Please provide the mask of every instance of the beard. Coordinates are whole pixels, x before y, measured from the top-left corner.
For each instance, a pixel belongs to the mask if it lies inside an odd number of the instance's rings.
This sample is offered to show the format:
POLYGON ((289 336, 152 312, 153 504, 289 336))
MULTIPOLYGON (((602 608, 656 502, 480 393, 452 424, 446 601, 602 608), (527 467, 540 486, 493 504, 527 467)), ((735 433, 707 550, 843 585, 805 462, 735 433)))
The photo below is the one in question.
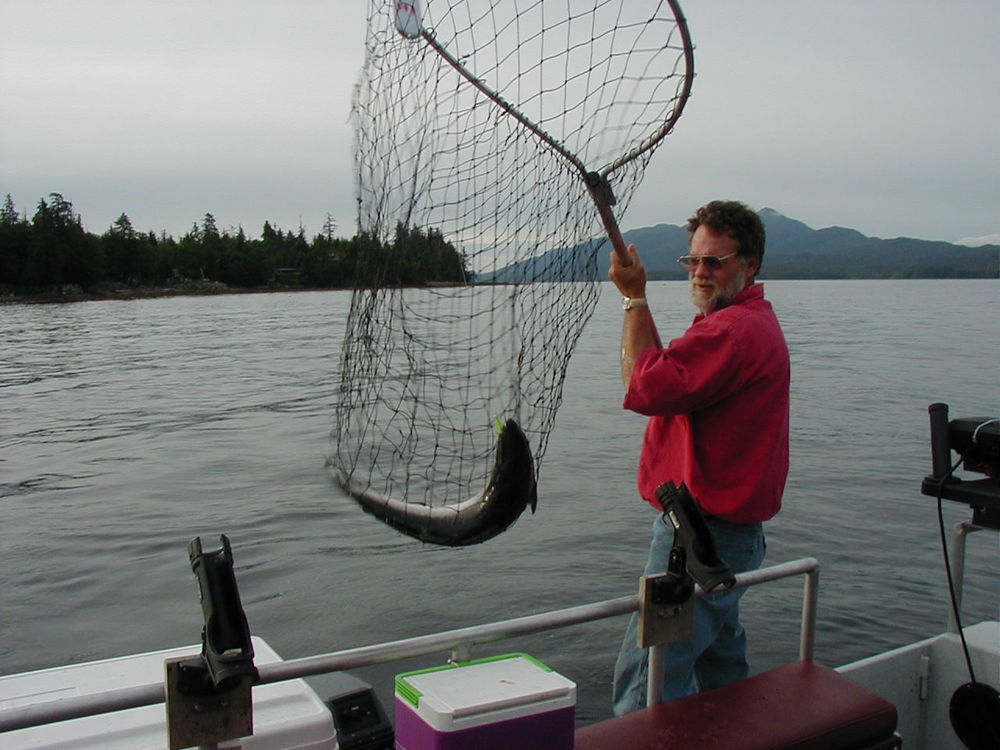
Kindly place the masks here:
POLYGON ((747 286, 743 274, 736 274, 726 284, 720 285, 713 283, 703 284, 691 279, 691 295, 693 303, 702 313, 707 314, 721 309, 731 304, 735 297, 747 286))

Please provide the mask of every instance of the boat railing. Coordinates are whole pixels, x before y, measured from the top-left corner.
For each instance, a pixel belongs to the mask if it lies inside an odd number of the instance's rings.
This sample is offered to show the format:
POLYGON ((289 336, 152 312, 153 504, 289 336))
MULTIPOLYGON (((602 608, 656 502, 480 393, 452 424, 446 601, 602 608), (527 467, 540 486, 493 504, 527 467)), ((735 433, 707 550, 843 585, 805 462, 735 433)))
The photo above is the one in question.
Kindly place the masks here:
MULTIPOLYGON (((632 595, 458 629, 317 655, 258 665, 259 679, 256 684, 266 684, 448 652, 454 661, 469 660, 472 647, 508 639, 633 613, 639 606, 638 595, 632 595)), ((0 710, 0 733, 23 728, 162 703, 165 699, 164 684, 159 682, 141 686, 134 686, 93 695, 62 698, 50 702, 0 710)), ((799 659, 811 660, 814 652, 819 574, 819 563, 815 558, 807 557, 736 575, 735 588, 744 588, 804 574, 799 650, 799 659)), ((696 586, 695 597, 706 593, 696 586)))

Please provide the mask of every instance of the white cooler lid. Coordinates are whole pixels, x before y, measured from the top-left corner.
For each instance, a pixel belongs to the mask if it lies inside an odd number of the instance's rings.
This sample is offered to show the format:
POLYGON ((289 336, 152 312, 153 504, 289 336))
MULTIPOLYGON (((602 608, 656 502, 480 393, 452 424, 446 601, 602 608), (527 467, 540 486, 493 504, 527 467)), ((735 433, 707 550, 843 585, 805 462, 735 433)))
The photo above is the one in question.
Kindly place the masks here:
POLYGON ((575 705, 575 684, 527 654, 510 654, 498 657, 402 674, 396 677, 397 696, 406 701, 435 728, 441 728, 453 720, 504 711, 505 719, 575 705))

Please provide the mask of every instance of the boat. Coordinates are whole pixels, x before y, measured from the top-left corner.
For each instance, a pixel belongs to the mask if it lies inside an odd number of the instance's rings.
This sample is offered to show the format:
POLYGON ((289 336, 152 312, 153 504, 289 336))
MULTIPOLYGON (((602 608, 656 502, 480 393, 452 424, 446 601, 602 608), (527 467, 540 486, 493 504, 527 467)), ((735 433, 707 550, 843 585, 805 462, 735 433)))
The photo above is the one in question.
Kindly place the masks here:
POLYGON ((520 636, 638 612, 651 623, 653 650, 683 627, 693 597, 706 595, 700 585, 661 587, 645 578, 638 594, 327 654, 284 660, 262 638, 250 634, 239 600, 228 538, 216 552, 205 552, 198 538, 188 547, 206 621, 200 644, 0 677, 0 744, 5 748, 160 748, 205 747, 257 749, 362 750, 454 748, 686 750, 809 750, 996 750, 1000 745, 1000 620, 962 625, 961 601, 977 592, 963 592, 966 545, 1000 533, 1000 420, 982 417, 949 419, 947 405, 930 406, 932 471, 920 484, 923 495, 967 505, 972 517, 954 526, 946 565, 952 593, 946 632, 833 668, 813 660, 821 567, 815 558, 803 558, 736 575, 735 587, 755 586, 798 575, 804 578, 798 659, 732 685, 666 703, 659 701, 656 670, 651 670, 648 709, 580 727, 572 724, 573 675, 556 675, 526 654, 503 654, 474 659, 471 650, 520 636), (397 676, 394 700, 395 727, 379 695, 350 670, 432 654, 448 654, 442 667, 397 676), (433 690, 451 691, 452 699, 432 705, 433 690), (495 681, 514 688, 514 694, 490 692, 495 681), (954 475, 958 466, 981 478, 969 480, 954 475))

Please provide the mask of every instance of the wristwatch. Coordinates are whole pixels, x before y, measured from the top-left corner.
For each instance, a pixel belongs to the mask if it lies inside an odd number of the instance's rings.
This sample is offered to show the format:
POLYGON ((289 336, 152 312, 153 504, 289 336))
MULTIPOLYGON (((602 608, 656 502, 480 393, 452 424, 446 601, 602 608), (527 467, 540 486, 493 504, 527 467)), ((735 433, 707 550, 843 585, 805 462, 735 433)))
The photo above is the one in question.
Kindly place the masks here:
POLYGON ((622 298, 622 310, 627 311, 636 307, 647 307, 647 300, 643 297, 626 297, 628 296, 622 298))

